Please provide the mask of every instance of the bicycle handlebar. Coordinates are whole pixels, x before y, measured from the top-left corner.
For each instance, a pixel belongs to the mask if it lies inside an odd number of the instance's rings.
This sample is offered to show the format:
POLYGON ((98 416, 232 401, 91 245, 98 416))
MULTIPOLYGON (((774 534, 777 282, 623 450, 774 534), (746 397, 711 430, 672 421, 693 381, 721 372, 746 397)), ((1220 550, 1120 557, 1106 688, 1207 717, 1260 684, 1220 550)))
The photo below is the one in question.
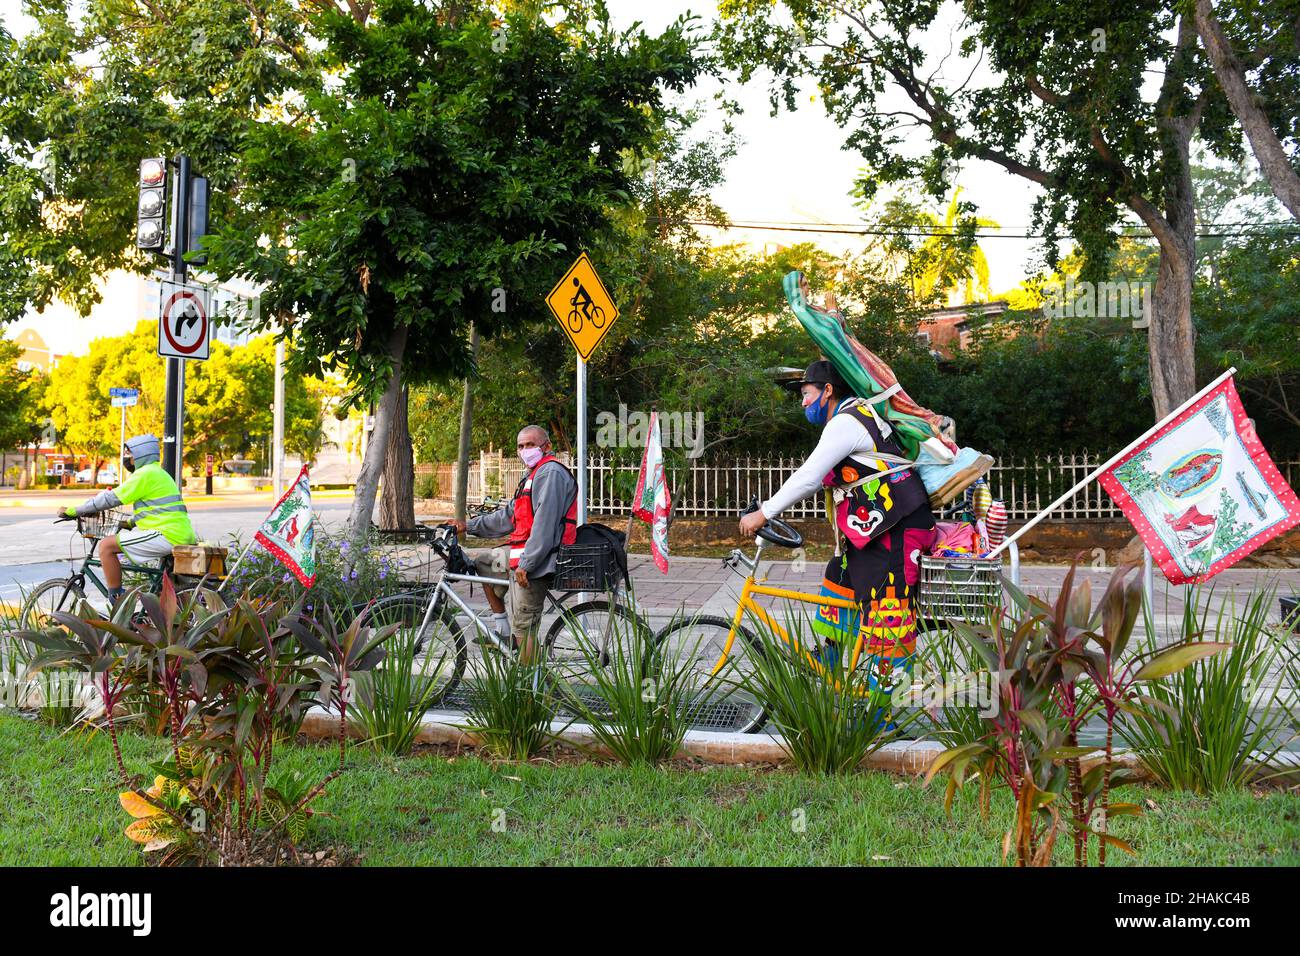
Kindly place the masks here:
MULTIPOLYGON (((757 531, 757 535, 772 544, 789 549, 800 548, 803 544, 803 537, 801 533, 786 522, 776 517, 769 519, 766 525, 757 531)), ((742 517, 759 509, 758 497, 754 496, 747 507, 741 513, 742 517)))

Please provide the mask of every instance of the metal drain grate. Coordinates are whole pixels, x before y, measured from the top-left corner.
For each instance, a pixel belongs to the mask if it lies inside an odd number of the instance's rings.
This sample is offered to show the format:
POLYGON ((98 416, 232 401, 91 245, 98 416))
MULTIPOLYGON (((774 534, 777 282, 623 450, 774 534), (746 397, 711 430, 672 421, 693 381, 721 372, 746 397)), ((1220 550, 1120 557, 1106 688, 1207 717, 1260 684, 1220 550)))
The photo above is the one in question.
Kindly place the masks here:
MULTIPOLYGON (((738 702, 729 698, 694 705, 688 713, 690 729, 710 731, 734 731, 752 722, 753 704, 738 702)), ((468 712, 474 704, 473 689, 462 682, 452 693, 438 703, 437 709, 468 712)), ((581 688, 576 692, 586 703, 591 712, 599 714, 608 713, 608 708, 597 691, 591 688, 581 688)), ((568 708, 561 708, 557 715, 562 718, 572 718, 578 716, 568 708)))

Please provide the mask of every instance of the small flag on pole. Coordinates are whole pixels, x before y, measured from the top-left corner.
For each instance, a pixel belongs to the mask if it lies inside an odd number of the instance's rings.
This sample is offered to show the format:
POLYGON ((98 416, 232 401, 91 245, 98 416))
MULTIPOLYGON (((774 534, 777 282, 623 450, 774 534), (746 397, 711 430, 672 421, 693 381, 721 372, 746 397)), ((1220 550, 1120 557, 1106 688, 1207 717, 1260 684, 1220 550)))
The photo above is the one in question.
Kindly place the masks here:
POLYGON ((652 412, 646 446, 633 499, 633 516, 651 524, 651 549, 654 560, 660 571, 666 574, 668 565, 668 520, 671 503, 664 465, 660 428, 657 412, 652 412))
POLYGON ((1169 581, 1175 584, 1199 583, 1229 567, 1271 539, 1300 523, 1300 501, 1269 457, 1244 410, 1230 374, 1181 411, 1160 424, 1131 447, 1098 477, 1100 482, 1130 520, 1169 581))
POLYGON ((305 464, 294 483, 277 502, 254 536, 256 541, 280 561, 305 587, 312 587, 316 577, 316 564, 314 552, 314 532, 308 469, 305 464))

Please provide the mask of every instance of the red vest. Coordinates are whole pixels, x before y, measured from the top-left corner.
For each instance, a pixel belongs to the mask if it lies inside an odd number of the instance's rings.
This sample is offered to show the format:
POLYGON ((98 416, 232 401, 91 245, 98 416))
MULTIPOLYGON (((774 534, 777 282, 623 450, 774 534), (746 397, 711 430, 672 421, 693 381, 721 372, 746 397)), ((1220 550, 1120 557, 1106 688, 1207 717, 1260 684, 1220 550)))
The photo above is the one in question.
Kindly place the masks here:
MULTIPOLYGON (((534 513, 531 498, 531 490, 535 474, 546 463, 559 460, 552 455, 545 455, 522 481, 513 501, 514 511, 514 527, 509 538, 509 567, 516 570, 531 532, 534 521, 534 513)), ((576 494, 564 517, 564 528, 561 540, 562 544, 573 544, 576 540, 576 531, 577 497, 576 494)))

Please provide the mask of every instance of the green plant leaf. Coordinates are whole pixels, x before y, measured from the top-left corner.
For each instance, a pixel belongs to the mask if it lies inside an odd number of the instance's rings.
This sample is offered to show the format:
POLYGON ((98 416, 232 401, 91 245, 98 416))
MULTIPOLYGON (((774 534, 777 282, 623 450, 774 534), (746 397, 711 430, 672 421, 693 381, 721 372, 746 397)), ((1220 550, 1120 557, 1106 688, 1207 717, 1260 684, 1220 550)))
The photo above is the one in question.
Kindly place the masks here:
POLYGON ((1158 653, 1151 658, 1138 670, 1133 679, 1147 681, 1157 680, 1179 671, 1201 660, 1212 656, 1230 648, 1231 644, 1217 642, 1201 641, 1176 645, 1158 653))

